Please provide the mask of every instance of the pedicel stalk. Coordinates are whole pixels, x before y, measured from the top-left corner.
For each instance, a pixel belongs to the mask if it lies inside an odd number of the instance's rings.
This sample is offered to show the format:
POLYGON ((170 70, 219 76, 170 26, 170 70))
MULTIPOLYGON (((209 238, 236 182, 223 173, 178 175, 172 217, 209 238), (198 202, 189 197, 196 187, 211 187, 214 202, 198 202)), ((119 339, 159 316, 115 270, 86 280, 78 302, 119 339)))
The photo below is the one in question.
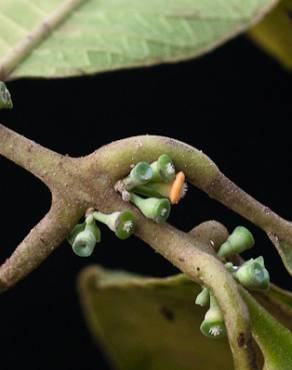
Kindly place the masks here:
POLYGON ((165 222, 168 218, 170 213, 171 208, 169 200, 165 198, 160 199, 152 197, 150 198, 144 199, 137 195, 133 193, 129 193, 129 201, 135 205, 143 214, 146 217, 156 222, 157 223, 161 223, 165 222))
POLYGON ((133 234, 135 227, 135 223, 133 214, 129 211, 125 210, 126 211, 120 211, 114 212, 110 214, 106 214, 98 211, 93 212, 92 215, 94 219, 107 225, 115 234, 118 238, 123 240, 129 238, 133 234))
POLYGON ((170 183, 158 182, 150 182, 145 185, 139 186, 133 189, 133 193, 134 192, 141 195, 153 197, 164 197, 170 200, 172 204, 177 204, 185 195, 187 191, 187 185, 185 181, 185 174, 181 171, 176 174, 174 181, 170 183))
POLYGON ((210 300, 210 296, 209 289, 205 287, 203 287, 201 292, 197 295, 195 302, 197 305, 202 306, 202 307, 207 305, 208 304, 210 300))

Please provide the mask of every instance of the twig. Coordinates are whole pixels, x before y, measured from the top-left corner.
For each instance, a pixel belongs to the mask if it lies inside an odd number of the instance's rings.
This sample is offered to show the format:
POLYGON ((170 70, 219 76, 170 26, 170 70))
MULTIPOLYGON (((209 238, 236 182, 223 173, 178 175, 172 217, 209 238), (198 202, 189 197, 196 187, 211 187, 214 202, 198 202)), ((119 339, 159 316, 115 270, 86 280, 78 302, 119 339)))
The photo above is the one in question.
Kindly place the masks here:
MULTIPOLYGON (((216 297, 224 314, 231 348, 234 357, 235 369, 240 370, 252 370, 256 369, 252 347, 248 311, 238 291, 237 284, 218 259, 212 246, 207 239, 217 237, 213 230, 206 239, 207 230, 202 226, 193 231, 194 236, 181 232, 169 225, 158 225, 145 218, 132 206, 122 201, 121 197, 114 191, 114 183, 129 172, 130 165, 141 160, 153 161, 162 153, 168 154, 173 158, 177 168, 184 171, 189 181, 215 198, 219 199, 230 208, 237 211, 269 232, 275 231, 280 237, 285 230, 289 238, 291 234, 291 224, 270 211, 245 193, 224 177, 213 162, 201 152, 187 145, 171 139, 153 136, 145 136, 123 140, 104 147, 87 157, 74 159, 54 153, 16 134, 0 125, 0 153, 22 166, 43 180, 49 187, 53 195, 53 206, 50 212, 16 249, 10 259, 0 267, 0 285, 4 290, 13 285, 40 264, 58 245, 88 207, 92 206, 104 212, 109 212, 131 208, 137 223, 136 235, 150 245, 192 279, 210 288, 216 297)), ((227 233, 225 229, 222 235, 227 233)))
POLYGON ((0 291, 5 291, 22 279, 28 274, 38 267, 60 244, 81 216, 80 211, 63 200, 54 198, 51 208, 47 215, 36 225, 19 245, 10 258, 6 260, 4 264, 0 266, 0 291))
POLYGON ((115 175, 116 180, 125 176, 129 171, 129 164, 141 161, 154 161, 162 152, 170 155, 174 160, 176 167, 185 172, 187 178, 192 184, 205 192, 211 197, 219 201, 232 210, 238 213, 264 230, 277 249, 287 270, 292 274, 292 223, 282 218, 267 207, 260 203, 237 186, 225 176, 218 168, 213 161, 202 152, 184 143, 169 138, 156 136, 138 136, 114 142, 101 148, 91 155, 89 159, 100 168, 104 168, 115 175))

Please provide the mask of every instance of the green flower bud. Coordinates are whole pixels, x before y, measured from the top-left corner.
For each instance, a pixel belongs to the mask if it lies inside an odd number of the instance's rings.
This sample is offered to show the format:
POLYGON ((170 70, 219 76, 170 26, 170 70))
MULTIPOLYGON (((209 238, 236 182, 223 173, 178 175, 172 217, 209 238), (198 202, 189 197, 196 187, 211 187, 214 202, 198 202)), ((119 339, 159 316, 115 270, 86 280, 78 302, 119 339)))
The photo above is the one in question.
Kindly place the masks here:
POLYGON ((97 242, 100 242, 101 237, 100 236, 100 231, 90 216, 88 217, 84 223, 76 225, 70 234, 67 239, 73 250, 75 254, 81 257, 87 257, 92 254, 94 249, 97 242))
POLYGON ((209 305, 210 297, 209 290, 205 287, 204 286, 202 290, 197 296, 195 302, 197 305, 202 306, 202 307, 207 305, 208 303, 209 305))
POLYGON ((174 180, 175 176, 175 169, 173 163, 171 159, 168 155, 164 154, 162 154, 158 159, 158 160, 152 163, 151 167, 153 171, 153 176, 151 181, 160 182, 160 181, 165 182, 170 182, 174 180))
POLYGON ((130 201, 137 206, 142 213, 148 218, 158 223, 162 223, 166 221, 169 216, 171 208, 169 200, 168 200, 164 198, 158 199, 153 197, 146 199, 144 199, 132 193, 130 193, 130 201))
POLYGON ((268 289, 270 281, 269 273, 265 267, 263 258, 262 256, 255 259, 251 259, 243 264, 233 276, 245 287, 251 290, 255 290, 268 289))
POLYGON ((213 338, 221 338, 226 336, 226 329, 224 321, 224 318, 220 308, 214 296, 211 293, 210 298, 210 307, 205 316, 204 320, 201 325, 200 328, 202 334, 208 337, 213 338))
POLYGON ((140 162, 135 165, 135 166, 131 171, 129 175, 124 179, 122 181, 125 190, 130 190, 135 187, 141 185, 145 184, 151 180, 153 176, 153 171, 151 167, 148 163, 144 162, 140 162))
POLYGON ((122 239, 126 239, 132 235, 134 231, 135 225, 134 218, 133 214, 129 211, 123 211, 119 212, 115 212, 111 214, 106 214, 99 212, 93 212, 93 216, 96 220, 101 222, 105 224, 115 233, 118 238, 122 239))
POLYGON ((12 109, 13 107, 11 96, 4 82, 0 81, 0 110, 3 109, 12 109))
POLYGON ((246 228, 242 226, 237 226, 232 233, 228 238, 225 243, 222 244, 218 252, 218 256, 222 258, 226 258, 228 256, 238 253, 240 253, 250 248, 254 245, 255 242, 253 236, 250 231, 246 228))

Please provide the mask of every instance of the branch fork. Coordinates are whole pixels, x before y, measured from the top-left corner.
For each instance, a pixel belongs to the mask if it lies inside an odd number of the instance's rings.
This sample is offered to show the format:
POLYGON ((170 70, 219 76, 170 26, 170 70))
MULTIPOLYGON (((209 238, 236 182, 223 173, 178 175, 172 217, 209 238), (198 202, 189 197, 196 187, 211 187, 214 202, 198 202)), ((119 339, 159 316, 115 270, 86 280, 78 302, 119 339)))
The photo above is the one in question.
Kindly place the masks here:
MULTIPOLYGON (((147 219, 134 207, 124 202, 114 189, 116 182, 127 175, 132 164, 144 161, 151 163, 162 153, 166 153, 174 162, 175 167, 184 171, 189 182, 256 224, 270 234, 277 235, 279 240, 292 245, 292 225, 271 211, 267 212, 265 207, 240 189, 222 174, 214 163, 206 155, 192 147, 176 140, 157 136, 142 136, 121 140, 105 146, 88 156, 81 158, 73 158, 55 153, 19 135, 0 124, 0 154, 26 169, 39 178, 48 186, 52 194, 52 206, 49 212, 19 245, 11 256, 0 268, 0 290, 7 290, 36 268, 53 252, 90 207, 106 213, 130 209, 134 216, 137 225, 135 234, 176 266, 193 280, 207 287, 216 298, 224 315, 230 344, 234 359, 235 370, 256 370, 254 351, 251 345, 251 332, 248 310, 239 292, 237 284, 216 255, 214 246, 218 248, 218 237, 222 245, 228 235, 226 229, 216 222, 202 224, 188 235, 167 224, 157 224, 147 219)), ((287 257, 292 248, 287 247, 285 252, 278 246, 288 270, 292 271, 292 263, 287 257)))

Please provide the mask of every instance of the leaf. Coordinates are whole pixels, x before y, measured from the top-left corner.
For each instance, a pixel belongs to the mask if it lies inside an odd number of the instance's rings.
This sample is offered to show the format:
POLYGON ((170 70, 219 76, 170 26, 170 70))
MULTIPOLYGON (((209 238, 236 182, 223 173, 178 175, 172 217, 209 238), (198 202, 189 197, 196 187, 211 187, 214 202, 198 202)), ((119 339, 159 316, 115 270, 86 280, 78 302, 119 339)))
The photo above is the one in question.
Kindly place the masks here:
POLYGON ((198 56, 210 50, 248 28, 261 18, 277 0, 211 0, 145 0, 53 0, 49 1, 37 0, 0 0, 0 78, 39 77, 52 77, 75 76, 137 66, 146 66, 166 62, 174 62, 198 56))
POLYGON ((263 353, 265 361, 265 370, 292 370, 292 333, 275 320, 272 316, 257 303, 248 292, 244 291, 243 294, 244 299, 248 306, 251 317, 251 321, 253 334, 257 342, 263 353))
POLYGON ((195 305, 195 297, 200 291, 200 287, 181 275, 165 279, 155 279, 139 277, 128 273, 107 271, 91 266, 82 273, 79 282, 79 289, 83 308, 88 325, 96 339, 101 344, 115 368, 122 370, 195 370, 228 370, 232 368, 233 361, 227 340, 210 340, 202 335, 199 328, 204 316, 204 310, 195 305))
POLYGON ((292 275, 292 246, 290 238, 286 238, 289 240, 281 239, 278 236, 273 233, 269 232, 266 233, 276 248, 281 258, 284 265, 288 272, 292 275))
MULTIPOLYGON (((208 369, 217 370, 233 369, 232 357, 226 340, 214 340, 208 339, 201 335, 199 327, 206 311, 194 304, 195 297, 200 291, 199 286, 192 282, 183 275, 178 275, 164 279, 141 277, 123 272, 112 272, 93 266, 84 270, 79 279, 79 291, 85 316, 92 333, 105 350, 115 367, 120 370, 178 370, 203 370, 208 369)), ((265 356, 266 362, 266 370, 292 370, 292 334, 279 323, 242 288, 243 296, 250 310, 253 334, 265 356)), ((278 300, 285 301, 284 294, 278 300)))
POLYGON ((282 289, 270 283, 270 287, 268 291, 253 293, 258 302, 262 304, 265 308, 285 326, 291 330, 292 330, 292 296, 291 292, 282 289))
POLYGON ((3 109, 12 109, 13 107, 13 105, 10 93, 5 84, 3 83, 5 82, 0 81, 0 110, 3 109))
MULTIPOLYGON (((291 313, 291 317, 292 315, 292 296, 291 292, 285 290, 278 287, 272 284, 268 294, 273 300, 279 304, 286 310, 291 313)), ((292 323, 291 321, 291 325, 292 327, 292 323)))
POLYGON ((274 10, 264 18, 264 20, 254 27, 249 33, 250 37, 269 54, 274 57, 287 68, 292 68, 292 37, 291 39, 292 31, 292 4, 291 0, 282 0, 274 10))

